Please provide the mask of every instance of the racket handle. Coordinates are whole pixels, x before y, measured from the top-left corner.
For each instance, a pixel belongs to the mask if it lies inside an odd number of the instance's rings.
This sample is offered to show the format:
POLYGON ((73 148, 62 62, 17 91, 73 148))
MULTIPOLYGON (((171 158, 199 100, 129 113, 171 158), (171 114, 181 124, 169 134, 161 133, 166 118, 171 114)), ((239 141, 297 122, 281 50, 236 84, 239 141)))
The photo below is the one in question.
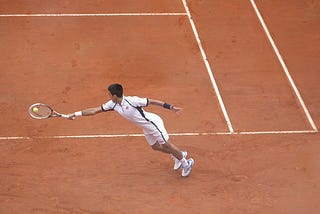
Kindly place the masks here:
POLYGON ((61 117, 68 119, 69 119, 69 116, 65 114, 61 114, 61 117))

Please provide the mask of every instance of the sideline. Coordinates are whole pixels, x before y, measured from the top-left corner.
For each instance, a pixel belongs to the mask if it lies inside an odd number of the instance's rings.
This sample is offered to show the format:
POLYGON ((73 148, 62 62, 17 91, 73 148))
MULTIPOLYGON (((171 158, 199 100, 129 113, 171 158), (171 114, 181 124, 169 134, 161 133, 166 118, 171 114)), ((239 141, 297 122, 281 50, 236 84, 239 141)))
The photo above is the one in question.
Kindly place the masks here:
POLYGON ((265 32, 277 56, 279 61, 280 62, 285 73, 299 101, 301 106, 302 107, 307 118, 313 130, 317 132, 318 130, 301 96, 299 91, 294 82, 292 76, 291 76, 285 63, 275 43, 265 23, 254 1, 255 0, 250 0, 253 7, 265 32))

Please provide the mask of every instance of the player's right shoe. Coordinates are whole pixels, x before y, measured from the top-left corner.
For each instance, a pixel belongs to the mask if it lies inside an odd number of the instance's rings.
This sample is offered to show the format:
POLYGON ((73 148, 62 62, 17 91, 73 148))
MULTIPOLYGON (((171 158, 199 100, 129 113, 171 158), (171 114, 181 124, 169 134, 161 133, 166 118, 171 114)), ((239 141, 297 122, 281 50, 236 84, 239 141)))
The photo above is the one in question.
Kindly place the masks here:
MULTIPOLYGON (((181 164, 180 160, 179 160, 173 156, 172 157, 173 161, 174 159, 174 170, 176 171, 180 168, 182 164, 181 164)), ((182 155, 184 159, 185 158, 187 157, 187 152, 186 151, 182 151, 182 155)))
POLYGON ((186 167, 182 167, 182 177, 188 177, 190 174, 192 170, 194 164, 194 160, 191 158, 187 160, 188 164, 186 167))

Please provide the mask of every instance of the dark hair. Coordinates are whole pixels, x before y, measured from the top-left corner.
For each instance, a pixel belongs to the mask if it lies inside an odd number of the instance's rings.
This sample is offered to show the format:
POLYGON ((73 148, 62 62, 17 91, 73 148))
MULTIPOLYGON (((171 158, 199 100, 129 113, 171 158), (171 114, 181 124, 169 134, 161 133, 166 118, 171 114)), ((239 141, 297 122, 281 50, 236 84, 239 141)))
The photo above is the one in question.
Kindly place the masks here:
POLYGON ((111 95, 115 95, 120 98, 123 96, 123 89, 122 85, 121 85, 117 83, 109 85, 108 90, 111 94, 111 95))

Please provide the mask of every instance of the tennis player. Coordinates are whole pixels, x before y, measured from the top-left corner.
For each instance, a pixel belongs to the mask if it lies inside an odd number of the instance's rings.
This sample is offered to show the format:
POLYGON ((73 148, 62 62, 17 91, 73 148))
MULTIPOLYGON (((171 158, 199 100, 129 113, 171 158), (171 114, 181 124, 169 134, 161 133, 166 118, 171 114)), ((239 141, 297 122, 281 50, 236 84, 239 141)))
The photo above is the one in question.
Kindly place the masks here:
POLYGON ((182 109, 169 104, 162 101, 145 98, 141 98, 136 96, 123 96, 123 89, 122 85, 115 83, 117 84, 111 84, 108 88, 108 92, 110 100, 98 107, 86 109, 87 110, 78 111, 68 115, 70 119, 75 119, 75 117, 84 116, 91 116, 102 112, 111 111, 115 111, 128 120, 134 123, 143 129, 144 135, 150 146, 155 150, 170 154, 174 161, 174 170, 178 170, 182 166, 182 177, 186 177, 190 175, 195 161, 192 158, 186 159, 187 155, 187 151, 182 151, 176 146, 169 141, 169 136, 160 117, 154 113, 146 112, 143 108, 148 106, 149 104, 154 105, 161 106, 178 114, 182 109))

